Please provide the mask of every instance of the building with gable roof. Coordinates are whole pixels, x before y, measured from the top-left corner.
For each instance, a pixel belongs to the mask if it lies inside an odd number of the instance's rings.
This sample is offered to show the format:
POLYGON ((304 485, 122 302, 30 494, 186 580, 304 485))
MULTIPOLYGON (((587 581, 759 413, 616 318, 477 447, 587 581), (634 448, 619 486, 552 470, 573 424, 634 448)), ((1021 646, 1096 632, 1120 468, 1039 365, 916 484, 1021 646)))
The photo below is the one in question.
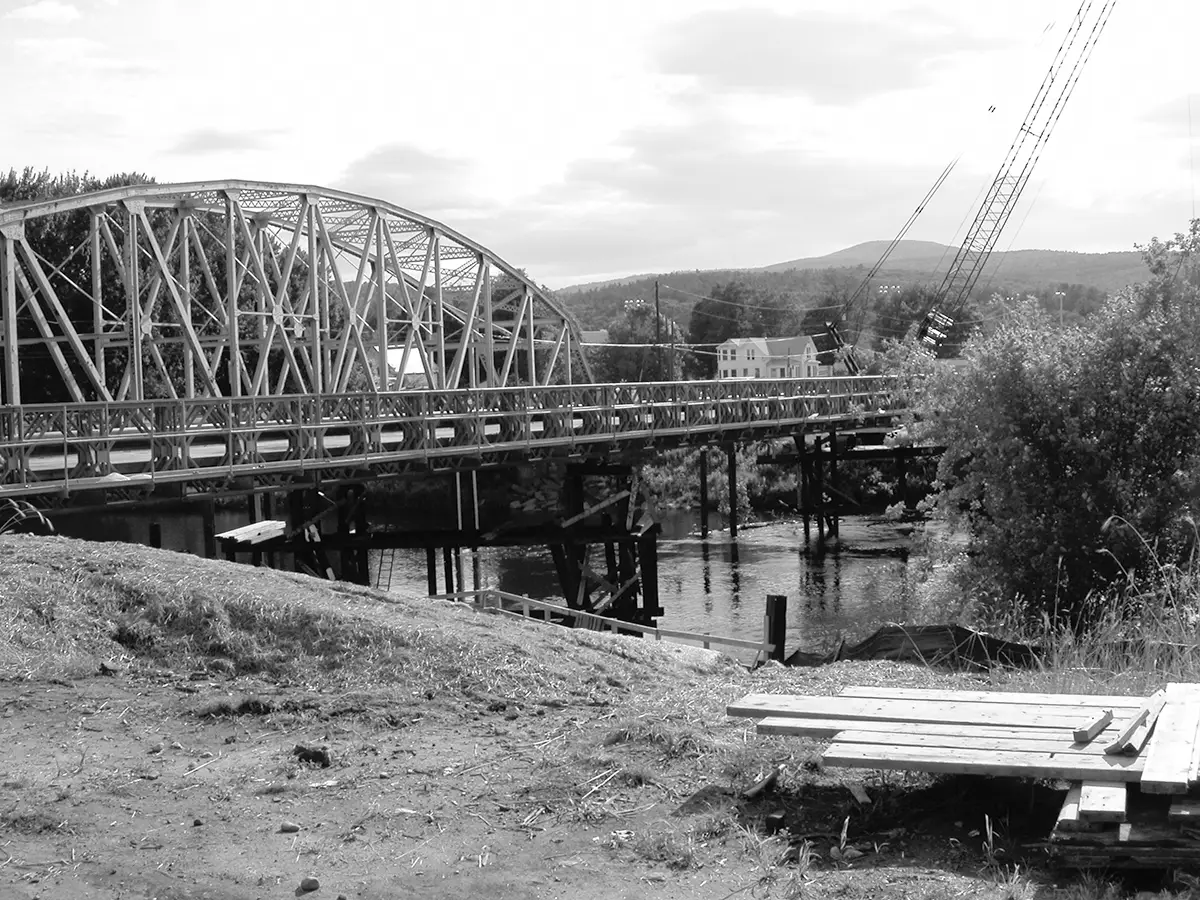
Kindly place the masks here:
POLYGON ((824 377, 833 375, 832 354, 819 348, 813 336, 801 335, 781 338, 731 338, 717 346, 717 379, 763 378, 824 377))

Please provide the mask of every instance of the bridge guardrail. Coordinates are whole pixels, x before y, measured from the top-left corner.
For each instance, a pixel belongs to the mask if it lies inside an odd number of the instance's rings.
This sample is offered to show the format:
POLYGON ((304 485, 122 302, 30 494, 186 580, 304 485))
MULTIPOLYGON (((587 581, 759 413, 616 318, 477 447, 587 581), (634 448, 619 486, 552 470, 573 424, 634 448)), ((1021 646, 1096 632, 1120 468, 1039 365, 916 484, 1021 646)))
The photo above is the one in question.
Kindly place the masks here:
POLYGON ((813 423, 849 424, 864 418, 894 415, 890 377, 641 383, 243 398, 210 398, 0 407, 0 496, 101 485, 109 481, 173 481, 226 478, 277 471, 409 461, 431 462, 456 456, 547 451, 666 438, 718 438, 727 433, 765 437, 788 434, 813 423))

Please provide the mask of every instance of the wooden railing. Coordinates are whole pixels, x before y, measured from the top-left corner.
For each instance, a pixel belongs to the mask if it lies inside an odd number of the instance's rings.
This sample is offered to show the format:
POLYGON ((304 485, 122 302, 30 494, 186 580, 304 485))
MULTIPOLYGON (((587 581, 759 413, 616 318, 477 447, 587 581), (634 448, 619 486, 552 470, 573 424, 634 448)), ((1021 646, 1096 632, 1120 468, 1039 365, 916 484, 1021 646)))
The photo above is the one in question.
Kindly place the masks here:
POLYGON ((537 618, 532 614, 536 611, 544 613, 542 618, 548 621, 551 614, 570 620, 574 626, 594 631, 606 631, 639 634, 660 641, 666 639, 700 643, 704 649, 711 649, 714 645, 755 651, 755 664, 770 659, 776 647, 770 639, 771 626, 770 615, 763 614, 763 638, 759 641, 641 625, 494 589, 485 589, 435 595, 431 599, 469 601, 478 608, 492 610, 525 618, 537 618))

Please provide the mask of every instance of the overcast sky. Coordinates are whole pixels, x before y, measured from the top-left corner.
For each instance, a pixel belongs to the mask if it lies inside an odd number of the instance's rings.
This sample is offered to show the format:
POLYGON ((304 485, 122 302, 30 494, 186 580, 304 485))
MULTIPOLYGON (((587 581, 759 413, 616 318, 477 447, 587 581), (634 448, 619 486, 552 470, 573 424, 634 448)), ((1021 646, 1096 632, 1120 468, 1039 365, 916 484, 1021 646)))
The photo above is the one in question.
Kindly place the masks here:
MULTIPOLYGON (((323 0, 0 0, 0 167, 148 172, 162 182, 236 178, 316 184, 375 196, 444 221, 552 287, 632 273, 764 265, 893 236, 946 164, 962 152, 959 168, 908 236, 956 245, 985 185, 991 180, 1078 5, 1078 0, 762 0, 751 4, 722 0, 323 0)), ((1194 0, 1120 0, 999 247, 1112 251, 1184 230, 1195 206, 1192 158, 1200 165, 1200 74, 1191 45, 1200 33, 1200 4, 1194 0)))

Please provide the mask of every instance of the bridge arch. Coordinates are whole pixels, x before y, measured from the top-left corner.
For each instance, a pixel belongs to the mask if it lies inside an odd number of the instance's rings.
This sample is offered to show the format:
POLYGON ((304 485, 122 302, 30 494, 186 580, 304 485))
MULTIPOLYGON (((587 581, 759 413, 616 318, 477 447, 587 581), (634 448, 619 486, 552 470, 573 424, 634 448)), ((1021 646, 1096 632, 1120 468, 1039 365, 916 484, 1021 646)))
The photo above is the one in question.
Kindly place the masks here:
POLYGON ((382 200, 309 185, 230 181, 135 185, 0 209, 0 402, 7 404, 254 396, 583 383, 593 380, 574 321, 556 301, 501 257, 442 223, 382 200))

